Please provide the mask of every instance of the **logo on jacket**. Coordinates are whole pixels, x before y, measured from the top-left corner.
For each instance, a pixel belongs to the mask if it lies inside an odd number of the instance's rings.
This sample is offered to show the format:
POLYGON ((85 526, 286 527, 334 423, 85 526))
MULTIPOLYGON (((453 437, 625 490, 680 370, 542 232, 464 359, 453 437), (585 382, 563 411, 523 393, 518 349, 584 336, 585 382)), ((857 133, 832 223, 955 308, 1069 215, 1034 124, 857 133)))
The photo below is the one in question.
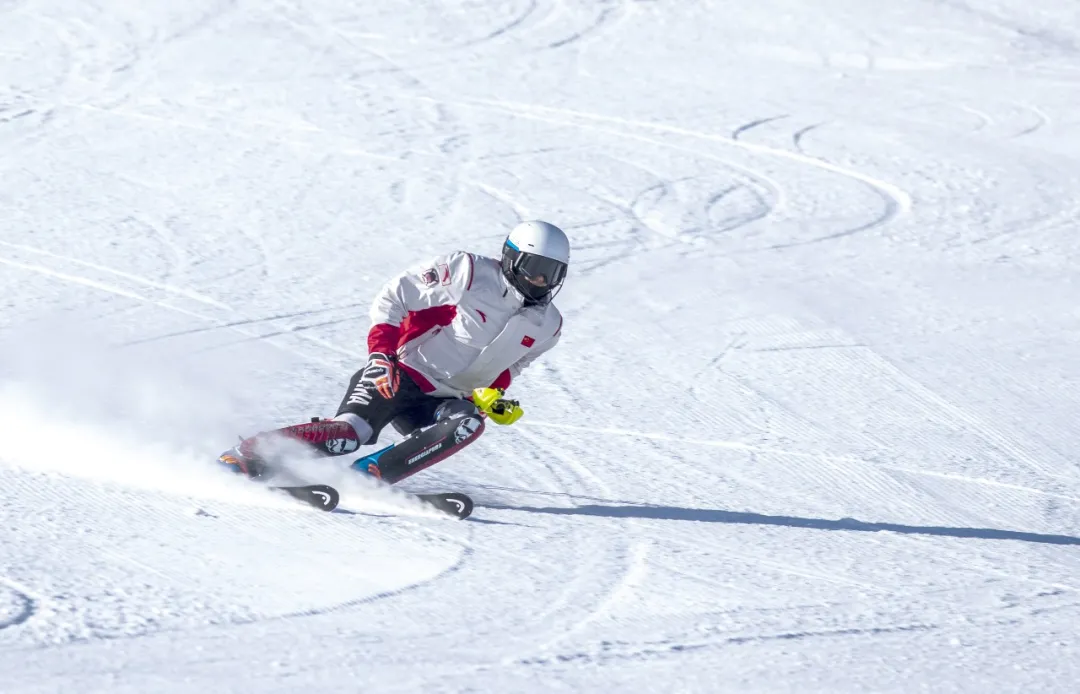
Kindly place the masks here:
POLYGON ((521 345, 530 348, 534 345, 535 341, 533 337, 527 335, 521 340, 521 345))
POLYGON ((476 311, 479 315, 482 321, 486 323, 486 316, 482 310, 481 312, 478 308, 476 311))
POLYGON ((421 279, 424 284, 429 287, 433 287, 437 285, 439 281, 439 275, 435 268, 431 268, 424 271, 421 275, 421 279))
POLYGON ((468 417, 459 424, 454 435, 456 445, 461 443, 473 435, 480 426, 480 420, 475 417, 468 417))
POLYGON ((447 264, 440 264, 439 267, 442 273, 442 285, 451 285, 451 277, 450 270, 447 264))

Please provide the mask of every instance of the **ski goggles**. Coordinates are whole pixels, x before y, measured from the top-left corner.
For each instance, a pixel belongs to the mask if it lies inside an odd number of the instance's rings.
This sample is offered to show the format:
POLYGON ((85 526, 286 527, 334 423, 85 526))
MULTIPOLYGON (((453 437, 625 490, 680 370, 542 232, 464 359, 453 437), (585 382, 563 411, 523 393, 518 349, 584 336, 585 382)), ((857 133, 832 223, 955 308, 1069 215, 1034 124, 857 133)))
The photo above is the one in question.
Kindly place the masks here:
POLYGON ((521 253, 513 264, 513 269, 516 275, 523 280, 523 288, 534 298, 540 298, 559 286, 565 277, 567 269, 567 264, 557 260, 543 256, 526 253, 521 253))

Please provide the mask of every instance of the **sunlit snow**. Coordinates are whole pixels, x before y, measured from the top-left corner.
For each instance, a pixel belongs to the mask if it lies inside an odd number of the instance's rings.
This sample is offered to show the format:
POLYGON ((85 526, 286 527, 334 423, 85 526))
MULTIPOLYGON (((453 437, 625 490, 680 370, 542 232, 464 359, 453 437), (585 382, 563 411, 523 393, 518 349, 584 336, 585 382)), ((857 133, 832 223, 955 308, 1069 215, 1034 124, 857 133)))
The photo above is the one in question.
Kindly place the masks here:
POLYGON ((398 692, 1074 692, 1080 677, 1080 470, 1074 444, 1080 437, 1080 4, 1066 0, 760 0, 753 2, 630 0, 163 2, 0 0, 0 693, 398 692), (565 317, 562 342, 512 386, 527 415, 402 485, 408 491, 465 491, 478 503, 472 520, 448 521, 395 500, 335 462, 313 461, 308 474, 342 489, 342 512, 322 514, 221 473, 212 460, 238 436, 334 413, 350 375, 365 361, 370 299, 387 278, 422 259, 458 249, 494 256, 514 223, 537 217, 563 226, 574 244, 569 278, 557 302, 565 317))

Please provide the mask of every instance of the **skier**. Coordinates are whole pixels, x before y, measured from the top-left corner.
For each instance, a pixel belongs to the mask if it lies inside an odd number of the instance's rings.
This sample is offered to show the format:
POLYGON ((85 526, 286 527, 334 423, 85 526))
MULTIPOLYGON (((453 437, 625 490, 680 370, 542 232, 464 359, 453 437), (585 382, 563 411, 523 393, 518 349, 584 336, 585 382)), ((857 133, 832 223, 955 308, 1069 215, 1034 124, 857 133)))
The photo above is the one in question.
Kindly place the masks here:
POLYGON ((562 230, 546 221, 528 221, 513 227, 503 244, 501 260, 458 251, 405 271, 383 286, 372 305, 367 362, 352 378, 334 419, 308 422, 252 436, 221 455, 218 461, 250 477, 262 476, 273 453, 271 442, 280 437, 301 442, 320 455, 342 455, 377 442, 380 432, 389 422, 406 439, 356 461, 352 467, 392 483, 448 457, 476 439, 483 431, 485 418, 508 426, 524 414, 518 402, 503 397, 513 378, 561 339, 562 316, 552 302, 564 282, 569 260, 569 241, 562 230))

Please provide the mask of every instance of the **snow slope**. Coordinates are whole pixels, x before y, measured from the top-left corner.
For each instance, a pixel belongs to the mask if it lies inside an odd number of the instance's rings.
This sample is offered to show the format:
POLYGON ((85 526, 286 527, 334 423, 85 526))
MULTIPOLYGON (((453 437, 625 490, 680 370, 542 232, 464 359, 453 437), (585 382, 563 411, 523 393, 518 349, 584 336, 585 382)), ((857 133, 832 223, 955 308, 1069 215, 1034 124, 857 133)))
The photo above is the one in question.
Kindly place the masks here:
POLYGON ((1080 218, 1080 7, 1065 0, 675 2, 671 0, 544 0, 345 3, 320 0, 159 2, 0 0, 0 692, 745 692, 1073 692, 1080 675, 1080 468, 1077 463, 1080 218), (458 248, 494 255, 508 227, 525 218, 550 219, 572 236, 574 265, 559 304, 566 318, 563 343, 514 385, 527 416, 405 484, 410 490, 464 490, 479 502, 474 519, 458 523, 395 507, 337 467, 313 466, 312 477, 343 485, 343 513, 319 514, 225 477, 210 461, 239 434, 333 413, 349 374, 363 361, 369 299, 388 276, 421 258, 458 248))

